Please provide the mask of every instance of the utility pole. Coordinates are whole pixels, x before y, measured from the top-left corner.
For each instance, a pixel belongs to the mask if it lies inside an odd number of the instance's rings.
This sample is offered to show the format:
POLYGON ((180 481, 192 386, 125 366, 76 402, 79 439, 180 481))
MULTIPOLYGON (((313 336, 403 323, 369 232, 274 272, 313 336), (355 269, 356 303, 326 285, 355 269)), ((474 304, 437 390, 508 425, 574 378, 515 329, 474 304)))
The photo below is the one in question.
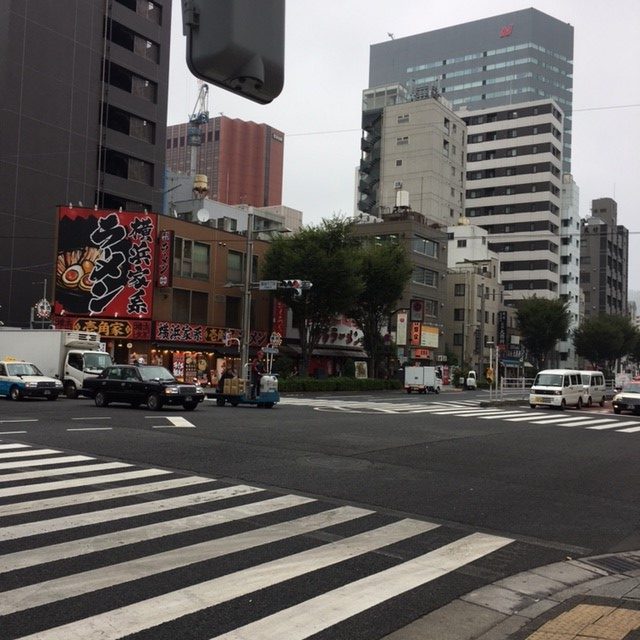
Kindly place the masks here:
POLYGON ((251 307, 251 280, 253 256, 253 234, 254 214, 248 210, 247 215, 246 250, 245 251, 245 266, 243 290, 242 327, 241 346, 240 355, 241 361, 240 366, 247 369, 243 376, 247 385, 246 389, 249 390, 250 380, 250 368, 249 353, 250 331, 251 307))

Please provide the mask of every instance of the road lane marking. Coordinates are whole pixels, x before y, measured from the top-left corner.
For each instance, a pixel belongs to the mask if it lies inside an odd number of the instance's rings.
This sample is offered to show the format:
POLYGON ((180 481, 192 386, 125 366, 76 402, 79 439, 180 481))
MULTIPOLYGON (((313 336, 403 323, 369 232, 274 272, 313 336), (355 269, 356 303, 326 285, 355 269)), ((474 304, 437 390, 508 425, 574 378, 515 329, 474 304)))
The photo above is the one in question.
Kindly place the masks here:
POLYGON ((159 417, 163 418, 167 420, 172 424, 169 425, 153 425, 152 428, 196 428, 196 426, 184 418, 180 416, 145 416, 145 418, 150 419, 156 419, 159 417))
POLYGON ((13 540, 28 536, 37 535, 107 522, 114 520, 128 518, 202 504, 264 491, 263 489, 246 485, 236 485, 228 487, 171 498, 166 498, 127 506, 111 508, 16 525, 3 527, 0 531, 0 541, 13 540))
POLYGON ((22 513, 29 513, 72 505, 85 504, 148 493, 165 491, 170 489, 186 487, 216 481, 212 479, 198 476, 187 476, 187 477, 128 486, 74 494, 4 505, 0 505, 0 516, 14 515, 22 513))
POLYGON ((92 417, 73 417, 70 419, 75 420, 110 420, 113 418, 110 416, 94 416, 92 417))
POLYGON ((13 469, 13 468, 39 466, 85 461, 95 459, 90 456, 80 455, 74 455, 70 456, 65 456, 57 458, 50 458, 31 460, 25 460, 17 462, 0 462, 0 470, 13 469))
POLYGON ((479 533, 475 533, 441 548, 320 595, 216 637, 212 640, 242 640, 248 638, 255 640, 270 640, 274 638, 285 638, 289 640, 303 640, 364 611, 458 569, 508 545, 513 540, 479 533))
POLYGON ((24 430, 17 430, 15 431, 4 431, 0 432, 0 435, 8 435, 21 434, 25 434, 28 432, 24 430))
POLYGON ((17 423, 33 422, 37 422, 39 420, 37 419, 2 419, 4 420, 0 420, 0 424, 17 423))
POLYGON ((586 428, 596 430, 613 429, 617 429, 620 427, 631 425, 639 426, 637 421, 628 421, 618 422, 617 420, 615 424, 597 425, 588 427, 586 428))
MULTIPOLYGON (((8 487, 0 490, 0 498, 63 489, 77 487, 84 487, 88 485, 101 484, 172 473, 171 472, 159 469, 142 469, 144 470, 130 471, 100 476, 86 476, 60 481, 8 487)), ((96 464, 82 468, 86 471, 94 470, 99 471, 116 468, 131 467, 131 464, 113 463, 96 464)), ((68 469, 58 469, 56 475, 64 475, 73 473, 68 469)), ((13 476, 15 480, 31 479, 42 476, 33 476, 29 473, 26 478, 13 476)), ((80 468, 76 468, 73 472, 77 472, 80 468)), ((16 474, 21 477, 26 474, 16 474)))
POLYGON ((66 431, 76 432, 77 431, 90 431, 109 430, 113 430, 113 427, 86 427, 84 428, 67 428, 66 431))
POLYGON ((341 507, 333 510, 333 517, 327 517, 326 512, 238 534, 206 541, 79 573, 4 592, 0 606, 0 614, 7 614, 110 587, 223 556, 287 539, 299 535, 304 535, 330 525, 338 524, 371 514, 371 511, 350 507, 341 507))
MULTIPOLYGON (((287 495, 187 517, 163 521, 156 523, 51 545, 26 550, 0 556, 0 572, 4 572, 96 552, 183 533, 185 533, 242 519, 246 519, 294 507, 311 502, 315 502, 315 498, 287 495)), ((326 511, 311 517, 321 518, 323 523, 317 528, 323 528, 336 523, 331 511, 326 511)), ((286 522, 272 527, 285 526, 286 522)))
MULTIPOLYGON (((23 638, 82 640, 89 638, 100 638, 104 640, 115 640, 201 610, 324 568, 338 564, 431 530, 437 526, 431 523, 407 519, 304 551, 167 593, 28 636, 23 638)), ((1 603, 3 609, 7 605, 4 591, 1 603)), ((39 586, 34 585, 34 595, 39 586)))

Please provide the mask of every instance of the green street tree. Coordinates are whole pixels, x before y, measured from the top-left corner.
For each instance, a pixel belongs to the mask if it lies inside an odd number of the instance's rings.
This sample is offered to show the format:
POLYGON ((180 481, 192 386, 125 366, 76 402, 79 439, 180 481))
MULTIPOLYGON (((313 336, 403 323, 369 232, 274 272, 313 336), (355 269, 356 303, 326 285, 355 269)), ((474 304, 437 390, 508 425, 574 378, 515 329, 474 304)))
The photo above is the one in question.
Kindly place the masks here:
POLYGON ((559 299, 551 300, 534 296, 518 302, 517 311, 517 323, 522 336, 522 341, 529 354, 530 358, 534 360, 538 369, 544 368, 549 352, 553 349, 556 342, 566 337, 570 322, 570 314, 567 303, 559 299))
POLYGON ((371 240, 364 239, 358 253, 358 266, 363 287, 356 298, 349 315, 364 332, 364 347, 369 356, 369 377, 376 377, 383 359, 384 347, 382 328, 387 324, 390 314, 396 307, 411 276, 412 267, 406 252, 399 244, 387 243, 380 245, 371 240))
POLYGON ((622 316, 603 315, 585 320, 574 332, 574 345, 578 355, 590 361, 592 365, 606 369, 612 369, 615 361, 626 355, 632 355, 638 341, 638 331, 632 324, 629 318, 622 316))
POLYGON ((276 237, 264 258, 261 275, 264 279, 277 280, 296 278, 311 281, 312 287, 297 295, 292 290, 278 289, 274 294, 292 309, 293 325, 300 334, 301 358, 300 375, 307 376, 311 357, 322 335, 326 333, 339 314, 348 314, 363 286, 358 266, 359 241, 351 235, 352 222, 334 217, 323 221, 317 226, 305 227, 296 235, 276 237))

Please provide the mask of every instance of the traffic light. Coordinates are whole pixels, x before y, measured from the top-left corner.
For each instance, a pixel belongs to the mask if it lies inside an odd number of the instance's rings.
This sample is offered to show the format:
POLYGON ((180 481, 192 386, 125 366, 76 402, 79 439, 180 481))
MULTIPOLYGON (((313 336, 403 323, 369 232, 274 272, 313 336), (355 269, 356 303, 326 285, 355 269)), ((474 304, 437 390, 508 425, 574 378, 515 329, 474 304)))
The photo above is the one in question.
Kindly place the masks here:
POLYGON ((303 286, 303 282, 298 279, 288 279, 280 281, 280 288, 289 289, 293 289, 296 296, 301 295, 303 286))
POLYGON ((183 34, 187 36, 186 58, 189 69, 196 77, 260 103, 265 104, 270 102, 282 92, 284 80, 284 44, 285 0, 194 0, 182 0, 183 16, 183 34))

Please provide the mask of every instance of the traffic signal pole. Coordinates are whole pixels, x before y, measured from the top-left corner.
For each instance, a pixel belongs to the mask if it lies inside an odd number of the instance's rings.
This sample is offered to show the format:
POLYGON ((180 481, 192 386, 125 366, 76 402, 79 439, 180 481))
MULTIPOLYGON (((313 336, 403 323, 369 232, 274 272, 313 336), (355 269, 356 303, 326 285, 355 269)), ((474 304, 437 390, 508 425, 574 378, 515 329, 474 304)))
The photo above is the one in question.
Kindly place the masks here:
POLYGON ((245 265, 243 288, 242 325, 242 334, 240 356, 242 369, 241 373, 246 382, 246 389, 250 389, 250 361, 249 356, 250 336, 251 298, 251 277, 253 257, 253 228, 254 214, 247 211, 247 229, 246 236, 245 265))

